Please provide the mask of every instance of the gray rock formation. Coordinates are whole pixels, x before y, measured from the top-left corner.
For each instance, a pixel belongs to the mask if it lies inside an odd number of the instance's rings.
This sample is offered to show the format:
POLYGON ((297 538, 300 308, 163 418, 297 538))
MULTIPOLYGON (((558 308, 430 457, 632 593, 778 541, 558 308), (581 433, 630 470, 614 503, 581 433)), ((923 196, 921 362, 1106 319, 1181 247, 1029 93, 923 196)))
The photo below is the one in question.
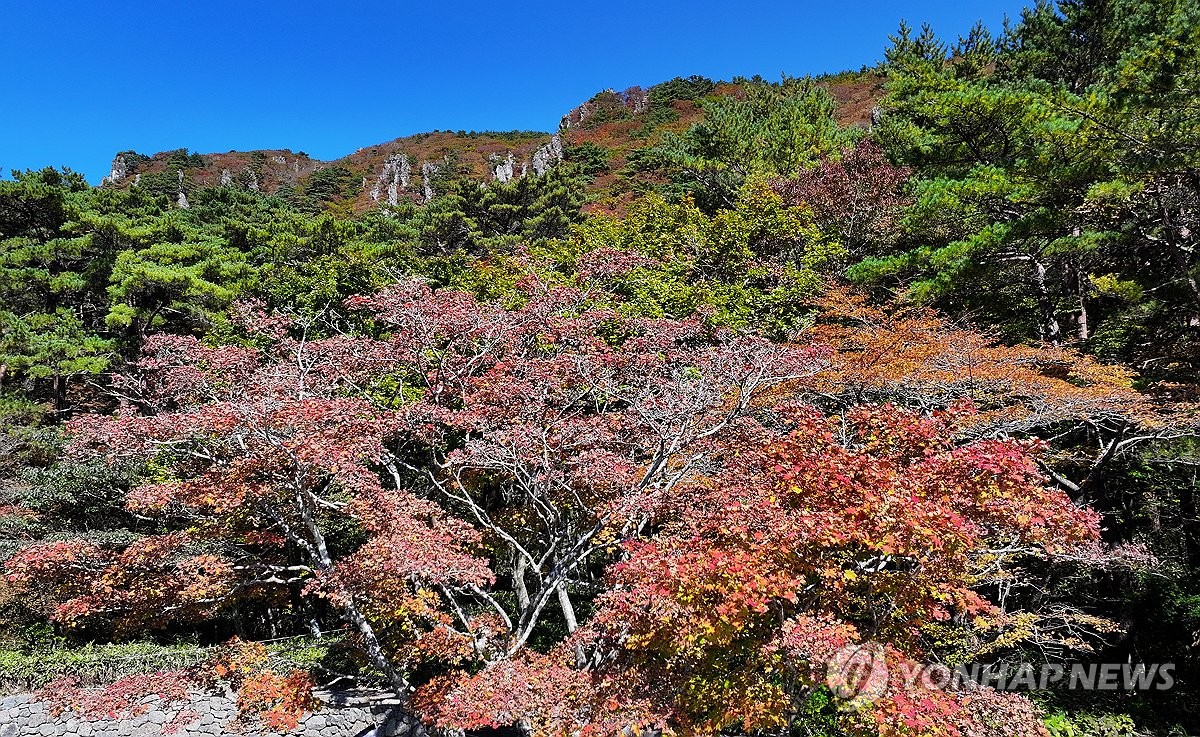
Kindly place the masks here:
MULTIPOLYGON (((51 714, 47 705, 24 693, 0 699, 0 737, 159 737, 170 734, 180 737, 220 737, 236 733, 243 737, 283 737, 260 727, 235 723, 238 708, 231 695, 196 694, 187 702, 166 703, 155 697, 148 698, 149 711, 139 716, 113 719, 84 717, 69 711, 57 716, 51 714)), ((393 698, 371 693, 318 693, 322 706, 316 712, 308 715, 290 735, 305 737, 426 737, 424 729, 393 698)))
POLYGON ((178 176, 178 189, 177 204, 182 209, 189 209, 190 206, 187 199, 184 189, 184 175, 182 170, 177 172, 178 176))
POLYGON ((548 143, 536 150, 532 156, 531 167, 535 175, 540 176, 547 172, 556 165, 562 162, 564 153, 560 136, 555 134, 548 143))
POLYGON ((639 86, 628 89, 622 94, 626 107, 631 109, 634 114, 641 114, 648 111, 650 104, 649 91, 639 86))
POLYGON ((114 184, 127 177, 129 173, 129 167, 127 161, 123 154, 117 154, 113 160, 111 166, 110 174, 101 179, 101 184, 114 184))
MULTIPOLYGON (((560 120, 560 129, 565 130, 582 125, 591 115, 594 107, 593 102, 589 100, 585 102, 569 112, 560 120)), ((612 92, 612 90, 606 90, 606 92, 612 92)))
POLYGON ((434 198, 434 192, 432 183, 432 179, 439 167, 430 162, 423 162, 421 168, 421 174, 423 182, 423 192, 426 203, 430 201, 434 198))
POLYGON ((411 167, 407 154, 402 153, 390 155, 386 160, 383 168, 370 192, 370 196, 373 202, 379 202, 386 188, 387 194, 387 203, 394 206, 398 203, 399 191, 406 188, 410 185, 411 173, 411 167))
POLYGON ((233 177, 228 169, 222 169, 220 177, 220 185, 224 187, 232 186, 233 181, 233 177))
POLYGON ((496 180, 503 183, 512 180, 514 176, 515 159, 510 151, 505 159, 494 156, 489 159, 492 166, 494 175, 496 180))
POLYGON ((582 125, 599 109, 615 100, 635 114, 642 114, 649 109, 649 92, 641 87, 631 87, 620 93, 611 88, 603 91, 574 109, 562 118, 560 122, 560 129, 568 129, 582 125))

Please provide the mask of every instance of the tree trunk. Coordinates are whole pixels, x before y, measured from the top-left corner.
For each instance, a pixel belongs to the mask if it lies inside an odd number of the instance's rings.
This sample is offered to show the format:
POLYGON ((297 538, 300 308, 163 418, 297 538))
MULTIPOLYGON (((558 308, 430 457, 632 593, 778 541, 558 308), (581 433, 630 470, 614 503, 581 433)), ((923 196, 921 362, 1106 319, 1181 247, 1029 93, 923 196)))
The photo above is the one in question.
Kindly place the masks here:
POLYGON ((567 591, 565 583, 560 583, 557 589, 558 599, 563 613, 567 628, 568 633, 574 633, 578 627, 575 613, 567 591))
POLYGON ((1039 327, 1039 336, 1042 341, 1055 345, 1059 345, 1061 341, 1061 328, 1056 317, 1052 298, 1049 289, 1047 279, 1047 268, 1040 260, 1033 258, 1031 262, 1035 270, 1035 286, 1041 319, 1039 327))
POLYGON ((1083 342, 1088 340, 1090 334, 1089 329, 1089 320, 1087 302, 1087 277, 1085 272, 1081 267, 1077 271, 1077 285, 1079 304, 1079 312, 1077 320, 1078 336, 1079 341, 1083 342))
POLYGON ((64 400, 65 390, 65 379, 61 376, 56 374, 53 379, 53 398, 56 415, 61 414, 65 404, 64 400))
MULTIPOLYGON (((578 628, 576 615, 566 587, 566 583, 564 582, 559 584, 557 592, 559 601, 563 614, 567 629, 569 634, 573 634, 578 628)), ((580 644, 576 643, 573 647, 576 668, 581 668, 586 665, 587 659, 582 647, 580 644)))
POLYGON ((411 689, 410 685, 388 657, 370 623, 358 608, 351 598, 343 607, 346 617, 362 636, 367 655, 373 665, 382 672, 398 695, 406 696, 411 689))
POLYGON ((516 619, 519 620, 523 618, 525 613, 530 608, 530 598, 525 579, 525 572, 527 565, 527 559, 517 551, 513 576, 515 593, 517 598, 518 608, 518 615, 516 619))

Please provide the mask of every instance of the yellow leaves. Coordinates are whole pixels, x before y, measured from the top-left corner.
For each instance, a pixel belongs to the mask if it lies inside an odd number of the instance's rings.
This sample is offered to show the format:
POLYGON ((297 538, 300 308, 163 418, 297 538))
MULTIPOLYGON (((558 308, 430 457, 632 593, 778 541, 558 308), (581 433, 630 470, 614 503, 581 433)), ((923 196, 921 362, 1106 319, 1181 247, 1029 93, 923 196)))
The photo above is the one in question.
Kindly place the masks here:
POLYGON ((1123 280, 1114 274, 1110 274, 1090 277, 1091 286, 1099 296, 1113 297, 1128 302, 1138 302, 1142 297, 1142 287, 1134 280, 1123 280))

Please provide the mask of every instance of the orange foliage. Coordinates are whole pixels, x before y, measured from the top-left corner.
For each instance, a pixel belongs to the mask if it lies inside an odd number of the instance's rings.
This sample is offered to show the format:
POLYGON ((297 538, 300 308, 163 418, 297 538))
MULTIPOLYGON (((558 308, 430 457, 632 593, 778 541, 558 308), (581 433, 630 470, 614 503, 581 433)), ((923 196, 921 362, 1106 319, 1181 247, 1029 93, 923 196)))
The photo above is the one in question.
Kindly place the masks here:
POLYGON ((256 718, 273 731, 289 731, 296 727, 305 714, 315 710, 319 704, 313 694, 314 682, 308 673, 296 669, 282 674, 270 668, 267 649, 260 643, 242 641, 234 637, 209 663, 210 674, 219 680, 230 683, 237 691, 239 719, 246 720, 256 718))
POLYGON ((982 435, 1017 434, 1066 422, 1133 424, 1152 430, 1191 420, 1195 407, 1184 405, 1165 406, 1133 388, 1134 374, 1124 367, 1103 364, 1070 349, 1044 346, 1007 346, 978 331, 955 324, 931 310, 915 306, 895 305, 885 308, 868 305, 864 296, 833 286, 816 305, 822 314, 819 322, 809 330, 809 338, 832 348, 831 366, 809 383, 808 389, 850 401, 881 400, 928 408, 945 407, 960 399, 971 399, 980 411, 964 423, 964 430, 982 435))

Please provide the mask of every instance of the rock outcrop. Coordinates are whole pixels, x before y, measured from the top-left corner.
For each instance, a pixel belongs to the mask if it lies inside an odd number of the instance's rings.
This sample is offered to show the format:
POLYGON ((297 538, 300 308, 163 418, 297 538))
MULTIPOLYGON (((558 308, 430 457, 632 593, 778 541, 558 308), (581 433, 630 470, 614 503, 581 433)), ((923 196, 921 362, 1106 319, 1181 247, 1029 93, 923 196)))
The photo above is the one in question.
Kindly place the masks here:
POLYGON ((398 203, 400 191, 409 187, 411 178, 411 166, 407 155, 403 153, 390 155, 386 160, 383 168, 370 192, 370 196, 373 202, 379 202, 385 190, 387 194, 387 203, 394 206, 398 203))
POLYGON ((619 93, 610 88, 599 93, 586 102, 572 110, 560 120, 560 129, 566 130, 583 126, 597 114, 606 113, 610 115, 617 111, 627 115, 639 115, 648 111, 650 102, 648 91, 641 87, 634 86, 619 93))
POLYGON ((126 178, 129 174, 129 163, 123 154, 117 154, 112 161, 110 174, 102 178, 101 185, 108 184, 114 184, 126 178))
POLYGON ((504 155, 494 154, 489 157, 489 166, 496 181, 503 183, 508 182, 516 178, 525 178, 531 171, 537 177, 545 174, 556 165, 562 162, 564 154, 561 139, 557 134, 551 137, 550 141, 534 151, 529 161, 523 161, 518 165, 513 152, 509 151, 504 155))
POLYGON ((182 209, 189 209, 190 207, 184 188, 184 174, 182 170, 177 172, 178 176, 178 186, 177 205, 182 209))
POLYGON ((532 170, 535 175, 540 176, 546 173, 556 165, 562 162, 564 154, 560 135, 555 134, 548 143, 535 151, 530 164, 532 170))
POLYGON ((490 158, 494 176, 496 180, 502 183, 510 181, 514 178, 515 162, 513 154, 510 151, 505 158, 494 156, 490 158))
POLYGON ((422 163, 421 170, 424 197, 426 202, 432 201, 434 195, 432 180, 438 170, 437 166, 427 161, 422 163))

